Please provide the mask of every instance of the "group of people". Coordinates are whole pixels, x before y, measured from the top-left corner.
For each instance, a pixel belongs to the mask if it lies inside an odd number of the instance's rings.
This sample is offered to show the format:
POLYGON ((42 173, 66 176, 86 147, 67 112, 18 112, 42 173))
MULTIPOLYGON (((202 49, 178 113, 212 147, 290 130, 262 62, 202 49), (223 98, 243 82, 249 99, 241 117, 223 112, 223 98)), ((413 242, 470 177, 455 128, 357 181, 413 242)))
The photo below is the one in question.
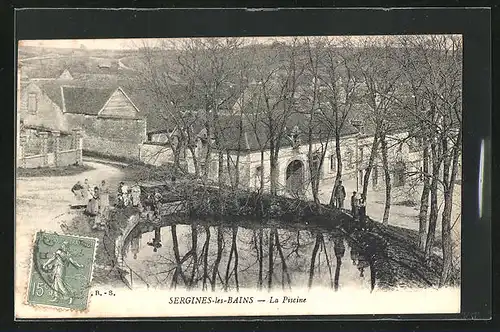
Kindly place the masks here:
POLYGON ((120 208, 131 206, 135 207, 139 207, 141 203, 140 200, 141 194, 141 190, 139 185, 135 185, 130 188, 124 182, 120 182, 117 192, 117 207, 122 207, 120 208))
MULTIPOLYGON (((108 185, 104 179, 99 186, 92 186, 86 178, 83 184, 79 181, 73 186, 71 190, 77 200, 79 205, 85 206, 85 214, 94 218, 92 229, 104 230, 106 226, 106 221, 109 217, 110 201, 109 195, 110 191, 108 185)), ((157 189, 152 193, 145 195, 145 197, 141 197, 141 187, 138 185, 129 186, 123 182, 120 182, 117 190, 115 207, 119 208, 132 207, 137 207, 149 219, 157 218, 160 214, 160 209, 162 196, 157 189)))
POLYGON ((83 202, 86 207, 84 213, 94 218, 93 221, 92 229, 104 230, 106 226, 106 221, 109 214, 109 188, 105 180, 102 180, 100 186, 94 186, 90 185, 89 180, 85 179, 83 184, 79 181, 70 189, 77 199, 83 202))
MULTIPOLYGON (((362 229, 365 229, 366 225, 366 198, 363 194, 359 195, 355 190, 351 197, 351 213, 355 221, 359 222, 362 229)), ((335 207, 341 210, 344 210, 344 203, 346 196, 346 191, 341 180, 338 185, 335 191, 334 195, 335 201, 334 199, 335 207)))

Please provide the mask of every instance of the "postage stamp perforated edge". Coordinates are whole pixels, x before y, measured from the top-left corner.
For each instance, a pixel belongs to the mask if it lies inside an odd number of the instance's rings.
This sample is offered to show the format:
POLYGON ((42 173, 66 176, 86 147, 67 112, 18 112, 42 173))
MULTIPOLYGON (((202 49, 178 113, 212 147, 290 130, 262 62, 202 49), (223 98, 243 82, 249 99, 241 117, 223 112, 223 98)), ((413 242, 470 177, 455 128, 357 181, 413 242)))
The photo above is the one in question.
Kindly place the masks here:
POLYGON ((57 311, 64 312, 88 313, 91 299, 91 296, 87 296, 87 299, 85 309, 78 309, 62 306, 55 306, 44 304, 33 303, 29 301, 29 294, 30 286, 32 279, 32 275, 34 267, 34 251, 37 237, 38 233, 44 233, 63 236, 76 238, 81 239, 94 240, 95 242, 89 279, 89 288, 92 281, 95 264, 95 261, 97 250, 99 243, 99 239, 97 238, 77 235, 67 234, 62 234, 58 232, 50 231, 38 230, 33 233, 30 251, 29 262, 30 262, 28 275, 27 282, 24 287, 24 299, 23 304, 36 308, 45 308, 57 311))

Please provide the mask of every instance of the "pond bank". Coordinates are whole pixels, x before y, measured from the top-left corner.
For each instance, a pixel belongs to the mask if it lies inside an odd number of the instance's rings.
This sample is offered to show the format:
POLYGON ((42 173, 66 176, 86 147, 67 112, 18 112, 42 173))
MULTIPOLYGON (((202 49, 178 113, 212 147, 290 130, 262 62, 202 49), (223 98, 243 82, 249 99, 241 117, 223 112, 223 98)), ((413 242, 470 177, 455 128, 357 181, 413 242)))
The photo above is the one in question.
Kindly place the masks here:
MULTIPOLYGON (((100 242, 96 258, 97 267, 94 276, 94 282, 98 284, 123 283, 127 284, 127 274, 134 272, 123 263, 124 252, 130 243, 129 235, 137 228, 145 226, 152 227, 175 225, 222 226, 229 228, 236 226, 249 229, 270 228, 304 230, 310 232, 320 231, 329 232, 342 232, 347 239, 367 256, 368 263, 373 266, 374 274, 373 278, 377 280, 377 287, 384 289, 399 287, 437 287, 442 263, 438 256, 433 256, 430 266, 424 263, 423 255, 410 235, 406 230, 393 227, 387 227, 372 221, 368 230, 361 231, 354 227, 352 218, 343 212, 323 206, 318 206, 311 203, 280 197, 257 196, 253 194, 248 195, 229 193, 214 195, 211 191, 208 195, 205 189, 201 192, 191 191, 190 199, 184 202, 182 210, 172 214, 166 213, 168 209, 164 208, 162 219, 152 223, 142 216, 137 208, 113 209, 108 230, 100 232, 91 230, 89 217, 79 216, 74 219, 72 233, 98 237, 100 242), (227 214, 221 216, 221 211, 227 214)), ((173 199, 178 199, 180 195, 170 198, 170 202, 164 202, 164 206, 171 204, 173 199)))

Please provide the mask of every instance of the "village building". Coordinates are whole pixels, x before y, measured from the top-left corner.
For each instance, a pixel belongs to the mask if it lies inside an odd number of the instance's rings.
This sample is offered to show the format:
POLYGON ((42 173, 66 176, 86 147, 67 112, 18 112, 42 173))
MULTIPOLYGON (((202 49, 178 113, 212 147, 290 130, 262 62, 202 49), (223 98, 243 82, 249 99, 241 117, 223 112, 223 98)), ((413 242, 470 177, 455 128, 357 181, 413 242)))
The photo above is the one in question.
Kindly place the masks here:
POLYGON ((105 74, 75 74, 66 70, 54 79, 34 79, 21 82, 21 88, 18 113, 22 124, 19 129, 22 135, 28 129, 33 129, 69 133, 78 128, 82 130, 84 151, 88 151, 105 155, 140 160, 140 146, 146 139, 146 114, 138 107, 134 98, 129 95, 114 76, 105 74))
MULTIPOLYGON (((334 137, 326 139, 320 135, 313 136, 309 143, 307 134, 308 126, 307 114, 291 115, 286 123, 286 136, 282 137, 277 165, 277 189, 280 194, 301 195, 309 193, 311 189, 311 168, 320 170, 318 174, 320 185, 333 182, 337 173, 337 160, 334 137), (308 154, 311 149, 312 155, 311 161, 308 154)), ((223 182, 230 185, 235 183, 236 168, 238 173, 238 187, 269 191, 271 182, 270 156, 269 143, 265 141, 269 134, 264 123, 257 125, 250 123, 249 119, 256 120, 250 115, 232 114, 219 115, 220 135, 219 147, 223 152, 223 182)), ((367 122, 355 127, 353 119, 360 116, 353 112, 352 119, 348 119, 342 128, 341 137, 342 181, 352 181, 358 188, 362 188, 364 177, 370 156, 375 131, 367 122)), ((387 137, 389 149, 388 154, 392 183, 396 187, 405 185, 407 178, 414 174, 421 174, 422 166, 422 148, 420 142, 408 138, 408 129, 403 127, 390 133, 387 137)), ((195 145, 195 159, 189 148, 185 146, 179 154, 180 161, 185 163, 190 173, 195 171, 194 158, 201 167, 208 167, 208 178, 216 183, 219 175, 219 155, 214 143, 214 137, 208 138, 203 121, 196 121, 191 129, 194 142, 188 143, 195 145), (212 139, 212 151, 209 158, 209 165, 205 165, 208 139, 212 139)), ((148 151, 141 154, 144 162, 157 165, 174 162, 174 151, 182 139, 187 139, 186 131, 182 134, 178 127, 174 127, 148 132, 148 141, 143 147, 148 146, 148 151)), ((370 187, 376 189, 384 186, 383 169, 379 150, 370 177, 370 187)), ((358 105, 358 109, 367 106, 358 105)))

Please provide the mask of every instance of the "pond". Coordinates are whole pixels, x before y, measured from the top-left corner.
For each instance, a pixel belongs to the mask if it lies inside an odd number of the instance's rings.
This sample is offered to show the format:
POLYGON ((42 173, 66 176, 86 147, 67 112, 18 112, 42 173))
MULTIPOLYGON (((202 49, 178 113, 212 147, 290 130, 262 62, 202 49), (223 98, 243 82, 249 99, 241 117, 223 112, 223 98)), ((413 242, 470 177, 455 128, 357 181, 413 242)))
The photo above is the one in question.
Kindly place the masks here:
POLYGON ((132 231, 126 240, 124 248, 124 265, 129 273, 127 280, 132 288, 147 287, 157 289, 184 289, 214 291, 237 291, 241 289, 258 289, 265 290, 278 289, 289 290, 316 287, 326 287, 336 290, 344 288, 354 288, 370 292, 376 285, 371 256, 366 254, 358 242, 339 228, 329 229, 313 226, 294 227, 289 225, 272 224, 260 225, 248 221, 241 221, 236 224, 224 225, 202 221, 185 220, 178 222, 160 225, 141 223, 132 231))

